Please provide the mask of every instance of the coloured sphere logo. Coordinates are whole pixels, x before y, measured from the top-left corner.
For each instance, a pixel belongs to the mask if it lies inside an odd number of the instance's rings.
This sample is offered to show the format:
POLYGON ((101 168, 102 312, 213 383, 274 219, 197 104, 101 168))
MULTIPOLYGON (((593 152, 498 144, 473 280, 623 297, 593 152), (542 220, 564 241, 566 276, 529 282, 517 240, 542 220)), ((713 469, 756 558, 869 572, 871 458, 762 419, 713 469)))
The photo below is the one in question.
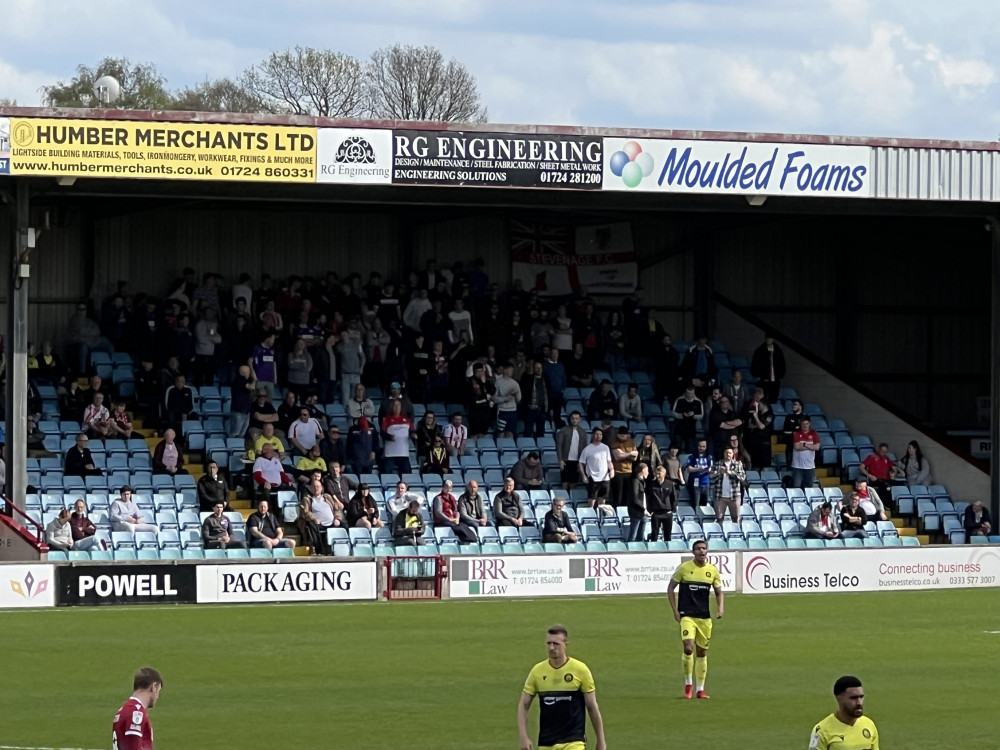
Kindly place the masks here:
POLYGON ((626 187, 635 188, 639 186, 642 180, 652 174, 654 167, 654 161, 652 155, 642 149, 641 145, 635 141, 627 141, 620 150, 611 154, 609 164, 611 172, 616 176, 621 178, 626 187))

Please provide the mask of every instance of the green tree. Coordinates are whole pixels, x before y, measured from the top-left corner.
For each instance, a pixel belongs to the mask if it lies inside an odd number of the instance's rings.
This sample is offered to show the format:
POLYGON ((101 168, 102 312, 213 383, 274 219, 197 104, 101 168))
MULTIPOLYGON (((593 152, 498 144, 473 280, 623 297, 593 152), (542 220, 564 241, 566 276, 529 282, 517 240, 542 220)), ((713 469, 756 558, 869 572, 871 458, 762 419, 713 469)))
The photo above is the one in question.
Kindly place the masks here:
POLYGON ((113 76, 121 86, 121 96, 111 106, 117 109, 142 109, 146 110, 169 109, 173 99, 165 87, 166 80, 152 63, 135 63, 127 58, 105 58, 92 68, 85 65, 78 66, 76 76, 67 82, 62 81, 40 88, 45 106, 87 108, 101 106, 93 91, 93 82, 103 75, 113 76))
POLYGON ((365 73, 363 64, 355 58, 339 52, 297 46, 293 49, 272 53, 269 57, 245 71, 239 82, 241 87, 247 94, 260 100, 267 112, 297 114, 330 117, 360 117, 365 112, 365 73))
POLYGON ((172 109, 189 111, 262 113, 271 111, 260 98, 247 90, 239 83, 228 78, 214 80, 206 80, 197 86, 184 88, 175 94, 172 109))
POLYGON ((378 119, 472 122, 486 122, 487 110, 482 106, 475 77, 463 64, 454 59, 446 61, 441 51, 431 46, 418 47, 396 44, 378 50, 372 54, 367 66, 367 76, 370 116, 378 119))

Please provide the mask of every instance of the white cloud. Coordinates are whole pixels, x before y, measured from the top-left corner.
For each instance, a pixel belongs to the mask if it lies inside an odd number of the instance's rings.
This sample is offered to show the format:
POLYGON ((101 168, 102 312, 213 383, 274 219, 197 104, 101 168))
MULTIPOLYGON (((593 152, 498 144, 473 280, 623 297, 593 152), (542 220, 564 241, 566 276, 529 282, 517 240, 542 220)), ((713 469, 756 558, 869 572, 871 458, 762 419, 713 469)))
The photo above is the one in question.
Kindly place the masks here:
POLYGON ((955 89, 958 97, 963 98, 973 98, 989 86, 997 81, 997 75, 993 67, 981 60, 969 59, 962 60, 943 54, 937 46, 928 44, 923 58, 934 65, 941 81, 946 88, 955 89))
POLYGON ((52 82, 48 75, 34 71, 26 72, 20 70, 4 60, 0 60, 0 79, 3 83, 0 89, 0 98, 15 100, 18 106, 38 106, 41 102, 41 96, 39 90, 42 86, 52 82))

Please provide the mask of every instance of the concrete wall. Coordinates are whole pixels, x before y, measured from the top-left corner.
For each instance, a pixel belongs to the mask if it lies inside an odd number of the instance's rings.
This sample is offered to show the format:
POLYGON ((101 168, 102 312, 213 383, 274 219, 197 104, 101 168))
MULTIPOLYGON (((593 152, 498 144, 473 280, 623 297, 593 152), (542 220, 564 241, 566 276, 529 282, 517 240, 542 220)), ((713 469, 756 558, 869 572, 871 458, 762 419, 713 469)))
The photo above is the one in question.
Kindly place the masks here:
MULTIPOLYGON (((895 455, 902 455, 909 440, 916 439, 930 462, 935 483, 946 485, 953 500, 970 502, 978 498, 988 502, 990 491, 989 475, 973 466, 927 435, 919 431, 786 346, 784 350, 789 371, 783 384, 795 388, 803 400, 820 403, 827 417, 843 419, 853 434, 869 436, 874 443, 887 442, 895 455)), ((726 342, 733 354, 749 357, 763 339, 763 331, 722 305, 717 304, 715 338, 726 342)))

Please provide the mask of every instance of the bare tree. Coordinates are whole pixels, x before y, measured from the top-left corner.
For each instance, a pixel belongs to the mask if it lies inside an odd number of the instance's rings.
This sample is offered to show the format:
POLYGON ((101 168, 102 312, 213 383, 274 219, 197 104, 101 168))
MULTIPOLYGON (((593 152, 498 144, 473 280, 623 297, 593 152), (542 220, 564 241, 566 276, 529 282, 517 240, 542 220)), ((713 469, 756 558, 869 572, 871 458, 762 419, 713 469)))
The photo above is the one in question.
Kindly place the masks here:
POLYGON ((487 110, 481 104, 476 79, 463 64, 454 59, 446 61, 439 50, 431 46, 418 47, 396 44, 378 50, 372 54, 367 66, 370 115, 379 119, 475 122, 486 122, 487 110))
POLYGON ((260 100, 267 112, 302 114, 330 117, 358 117, 364 113, 365 89, 364 67, 360 61, 348 55, 332 51, 297 46, 292 50, 272 53, 267 59, 247 70, 239 82, 246 92, 260 100))
POLYGON ((165 88, 165 79, 152 63, 134 63, 127 58, 105 58, 92 68, 82 65, 77 66, 77 75, 68 82, 60 82, 40 88, 45 106, 94 108, 100 104, 93 92, 93 82, 102 75, 110 75, 117 79, 121 87, 121 97, 113 104, 116 109, 168 109, 173 99, 165 88))
POLYGON ((247 90, 240 84, 228 78, 216 80, 206 80, 193 88, 188 87, 176 93, 172 109, 190 111, 219 112, 263 113, 270 111, 261 99, 247 90))

